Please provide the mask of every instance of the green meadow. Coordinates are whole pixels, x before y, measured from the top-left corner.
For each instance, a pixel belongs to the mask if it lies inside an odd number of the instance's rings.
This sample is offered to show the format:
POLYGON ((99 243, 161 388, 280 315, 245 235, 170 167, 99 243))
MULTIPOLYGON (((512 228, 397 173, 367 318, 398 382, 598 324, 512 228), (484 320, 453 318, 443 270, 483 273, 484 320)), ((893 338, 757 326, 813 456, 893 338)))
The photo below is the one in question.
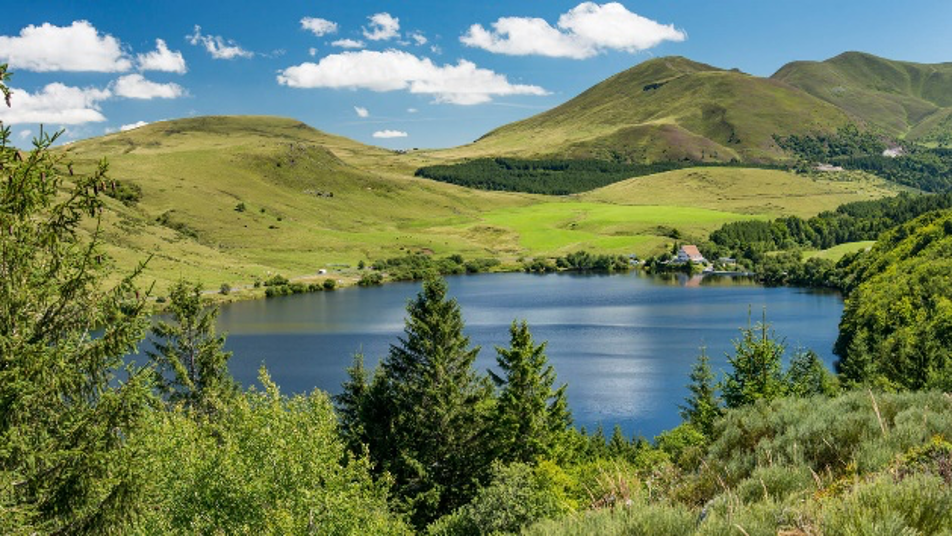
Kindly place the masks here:
POLYGON ((893 195, 897 190, 881 180, 859 175, 806 177, 774 170, 731 168, 691 168, 626 180, 597 190, 569 197, 480 191, 413 177, 420 166, 453 161, 453 151, 398 153, 320 132, 292 119, 256 116, 192 118, 151 124, 142 128, 75 143, 62 150, 78 171, 90 170, 102 156, 110 161, 110 177, 141 189, 140 199, 124 203, 109 198, 102 219, 108 255, 117 268, 128 270, 149 257, 144 279, 155 282, 159 296, 178 278, 200 280, 210 290, 226 283, 239 289, 278 273, 290 278, 316 278, 320 268, 344 282, 358 279, 357 262, 421 252, 439 255, 460 254, 467 258, 494 257, 509 265, 524 257, 557 255, 580 249, 647 256, 657 254, 674 242, 700 239, 727 221, 787 215, 809 216, 847 202, 893 195))

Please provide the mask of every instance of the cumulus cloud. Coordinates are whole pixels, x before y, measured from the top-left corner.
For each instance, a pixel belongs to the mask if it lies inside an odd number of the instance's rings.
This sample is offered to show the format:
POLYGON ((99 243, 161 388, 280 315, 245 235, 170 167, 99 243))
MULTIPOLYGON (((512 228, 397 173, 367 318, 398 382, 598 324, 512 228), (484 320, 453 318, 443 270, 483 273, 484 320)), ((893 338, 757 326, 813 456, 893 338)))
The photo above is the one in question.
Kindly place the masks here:
POLYGON ((478 24, 473 24, 459 40, 466 45, 484 49, 492 52, 511 55, 536 55, 582 59, 591 57, 607 50, 619 50, 632 53, 652 48, 665 41, 683 41, 687 34, 671 25, 664 25, 629 11, 621 3, 613 2, 601 5, 591 2, 583 2, 560 17, 555 28, 542 18, 514 17, 504 17, 491 24, 491 31, 478 24))
POLYGON ((221 36, 202 35, 200 25, 195 25, 193 34, 186 36, 190 44, 203 46, 208 53, 215 59, 224 59, 228 60, 238 58, 250 58, 254 56, 254 53, 244 49, 234 41, 229 39, 225 39, 221 36))
POLYGON ((399 35, 399 19, 386 12, 381 12, 368 17, 370 21, 370 29, 363 28, 363 34, 366 39, 373 41, 387 40, 395 37, 399 35))
POLYGON ((511 84, 505 76, 490 70, 479 68, 471 62, 461 59, 456 65, 446 64, 439 67, 429 59, 417 57, 404 51, 390 50, 382 52, 365 50, 357 52, 347 52, 326 56, 317 63, 308 62, 287 68, 280 72, 277 78, 279 84, 302 88, 361 88, 380 92, 402 90, 415 94, 434 95, 435 101, 463 105, 473 105, 491 101, 493 96, 517 95, 544 95, 549 94, 543 88, 532 85, 511 84))
POLYGON ((127 131, 148 125, 150 123, 141 120, 131 124, 127 124, 120 126, 119 130, 123 132, 127 131))
POLYGON ((26 129, 19 132, 19 137, 24 140, 28 139, 33 135, 33 131, 28 129, 26 129))
POLYGON ((425 45, 429 40, 420 32, 416 32, 410 35, 410 36, 418 46, 425 45))
POLYGON ((354 109, 357 115, 362 118, 366 118, 369 117, 369 112, 367 108, 362 107, 354 106, 354 109))
POLYGON ((391 138, 401 138, 408 137, 408 133, 403 131, 391 130, 384 130, 380 131, 376 131, 371 135, 375 138, 382 138, 386 139, 391 138))
POLYGON ((311 32, 315 35, 319 37, 330 34, 336 33, 338 29, 337 23, 321 18, 305 17, 300 20, 302 28, 311 32))
POLYGON ((139 70, 145 71, 149 70, 171 72, 182 74, 187 72, 186 63, 182 54, 178 51, 170 51, 165 41, 161 39, 156 39, 156 50, 151 52, 137 55, 137 61, 139 70))
POLYGON ((0 63, 9 63, 17 69, 40 72, 63 71, 123 72, 132 68, 132 62, 122 51, 120 41, 108 34, 100 36, 98 30, 88 21, 73 21, 70 26, 61 27, 46 23, 39 26, 30 25, 22 29, 18 36, 0 36, 0 63))
POLYGON ((167 83, 165 84, 153 82, 146 79, 141 74, 129 74, 121 77, 114 82, 112 86, 114 91, 117 96, 133 99, 140 99, 149 100, 154 98, 173 99, 183 96, 186 93, 182 87, 174 83, 167 83))
POLYGON ((70 87, 58 82, 49 84, 35 93, 13 88, 15 94, 12 108, 0 107, 0 121, 6 124, 25 124, 38 123, 64 125, 76 125, 92 122, 101 122, 107 120, 100 111, 99 102, 108 98, 112 95, 110 90, 106 89, 70 87))
POLYGON ((343 48, 363 48, 366 44, 362 41, 350 39, 341 39, 333 42, 331 44, 336 47, 343 48))
POLYGON ((308 49, 308 52, 309 56, 313 57, 317 55, 318 50, 316 48, 312 47, 308 49))

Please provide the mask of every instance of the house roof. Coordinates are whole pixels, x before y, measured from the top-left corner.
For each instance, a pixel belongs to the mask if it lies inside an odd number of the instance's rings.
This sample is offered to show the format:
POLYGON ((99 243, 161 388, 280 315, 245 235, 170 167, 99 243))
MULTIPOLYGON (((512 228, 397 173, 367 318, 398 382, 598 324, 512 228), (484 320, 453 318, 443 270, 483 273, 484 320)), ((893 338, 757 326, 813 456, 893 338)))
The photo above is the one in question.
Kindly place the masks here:
POLYGON ((680 248, 688 257, 693 259, 696 258, 703 258, 703 256, 695 245, 685 245, 680 248))

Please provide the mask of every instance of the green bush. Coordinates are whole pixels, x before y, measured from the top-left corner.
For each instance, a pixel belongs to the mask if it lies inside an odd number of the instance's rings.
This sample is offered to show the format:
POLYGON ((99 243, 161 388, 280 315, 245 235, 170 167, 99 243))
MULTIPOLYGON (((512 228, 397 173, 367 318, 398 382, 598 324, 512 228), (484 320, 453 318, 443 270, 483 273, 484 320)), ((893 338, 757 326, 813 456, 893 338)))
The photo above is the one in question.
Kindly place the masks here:
POLYGON ((337 285, 337 281, 331 278, 326 278, 322 283, 322 288, 326 291, 330 291, 335 289, 337 285))

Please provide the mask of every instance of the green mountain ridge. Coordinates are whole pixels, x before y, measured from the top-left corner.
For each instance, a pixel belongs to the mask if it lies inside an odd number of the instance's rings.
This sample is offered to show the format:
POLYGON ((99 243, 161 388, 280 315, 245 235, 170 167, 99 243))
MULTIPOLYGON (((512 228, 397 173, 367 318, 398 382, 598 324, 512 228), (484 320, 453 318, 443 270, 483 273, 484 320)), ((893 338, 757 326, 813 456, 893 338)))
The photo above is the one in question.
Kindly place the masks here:
POLYGON ((452 151, 464 157, 499 155, 530 157, 594 158, 640 162, 684 160, 728 162, 732 160, 757 162, 783 160, 784 154, 772 141, 773 134, 803 134, 815 132, 831 132, 850 121, 848 115, 831 104, 780 81, 752 76, 735 70, 725 70, 679 57, 667 57, 649 60, 607 79, 554 109, 494 130, 472 144, 452 151))
POLYGON ((952 130, 952 63, 926 64, 891 60, 860 52, 847 52, 824 61, 796 61, 783 66, 771 78, 791 85, 844 110, 853 120, 891 136, 915 141, 932 142, 950 141, 952 130))

